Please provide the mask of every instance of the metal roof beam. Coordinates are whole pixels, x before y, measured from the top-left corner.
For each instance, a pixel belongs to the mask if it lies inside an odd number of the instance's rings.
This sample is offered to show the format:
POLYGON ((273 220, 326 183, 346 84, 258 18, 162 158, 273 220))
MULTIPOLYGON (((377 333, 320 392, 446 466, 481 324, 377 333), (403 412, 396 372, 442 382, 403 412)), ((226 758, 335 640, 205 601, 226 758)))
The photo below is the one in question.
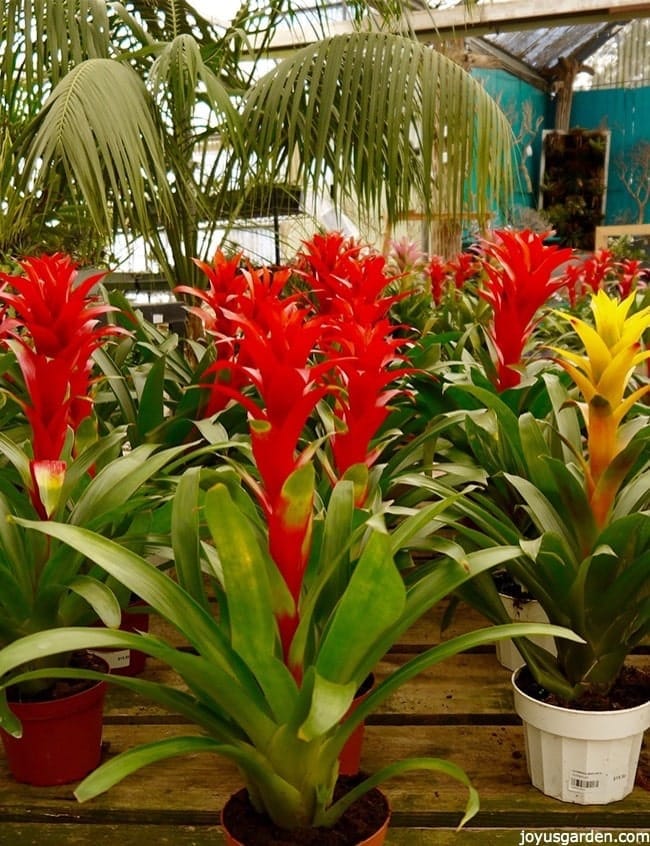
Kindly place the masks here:
MULTIPOLYGON (((425 41, 452 34, 457 37, 478 36, 503 32, 601 22, 628 21, 633 18, 650 17, 650 3, 637 0, 555 0, 552 12, 548 8, 548 4, 535 0, 507 0, 497 3, 489 3, 467 7, 463 4, 449 8, 405 11, 408 24, 420 39, 425 41)), ((314 41, 313 33, 306 34, 286 29, 278 31, 270 44, 269 53, 278 55, 286 54, 314 41)), ((352 24, 348 21, 331 25, 331 35, 352 31, 352 24)))
POLYGON ((601 22, 627 21, 637 17, 650 17, 650 3, 637 0, 555 0, 551 12, 547 4, 534 0, 506 0, 506 2, 492 3, 472 6, 468 9, 461 7, 408 13, 408 20, 420 38, 432 37, 439 33, 452 31, 459 35, 463 34, 477 36, 508 31, 514 31, 601 22))

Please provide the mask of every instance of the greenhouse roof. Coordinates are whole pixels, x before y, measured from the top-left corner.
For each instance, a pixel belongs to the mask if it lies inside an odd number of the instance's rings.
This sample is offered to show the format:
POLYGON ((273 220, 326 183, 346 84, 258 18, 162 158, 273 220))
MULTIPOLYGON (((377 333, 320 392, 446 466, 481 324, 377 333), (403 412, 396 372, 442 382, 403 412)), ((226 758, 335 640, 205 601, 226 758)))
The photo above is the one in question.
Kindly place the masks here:
MULTIPOLYGON (((585 62, 605 43, 612 38, 629 22, 637 18, 650 17, 650 3, 637 0, 557 0, 552 4, 535 0, 480 0, 469 8, 460 0, 408 0, 408 22, 420 39, 434 42, 452 37, 465 39, 465 48, 469 51, 468 64, 480 65, 490 61, 492 66, 500 66, 541 87, 551 86, 559 58, 585 62)), ((273 53, 289 52, 314 38, 308 27, 294 28, 290 31, 278 32, 272 46, 273 53)), ((334 1, 328 4, 332 12, 331 33, 348 31, 352 25, 344 17, 344 3, 334 1)))

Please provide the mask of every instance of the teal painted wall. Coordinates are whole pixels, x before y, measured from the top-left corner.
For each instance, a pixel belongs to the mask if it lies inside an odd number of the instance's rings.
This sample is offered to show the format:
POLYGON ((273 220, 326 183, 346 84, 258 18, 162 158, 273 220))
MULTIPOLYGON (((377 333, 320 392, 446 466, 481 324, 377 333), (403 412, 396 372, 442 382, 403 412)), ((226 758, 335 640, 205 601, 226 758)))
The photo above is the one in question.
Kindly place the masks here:
MULTIPOLYGON (((650 142, 650 87, 602 90, 574 92, 571 120, 572 126, 579 126, 588 129, 604 128, 611 130, 610 154, 605 223, 613 224, 636 222, 637 209, 616 172, 616 162, 627 154, 638 141, 650 142)), ((645 222, 650 222, 650 203, 645 211, 645 222)))
POLYGON ((473 69, 472 76, 480 81, 491 96, 497 101, 512 123, 515 137, 519 139, 516 164, 518 176, 515 200, 516 205, 537 208, 542 129, 547 125, 548 98, 545 93, 505 71, 484 69, 473 69), (525 115, 529 109, 529 117, 525 115))
MULTIPOLYGON (((636 222, 636 207, 616 172, 616 161, 641 140, 650 142, 650 87, 585 91, 575 91, 572 108, 571 126, 589 129, 609 129, 611 133, 610 159, 605 224, 636 222)), ((512 121, 515 136, 521 136, 524 104, 529 103, 534 127, 538 127, 532 140, 526 137, 520 145, 518 165, 520 176, 515 204, 537 208, 542 130, 553 127, 554 111, 552 99, 543 92, 505 71, 486 69, 474 69, 472 74, 497 101, 512 121), (532 149, 532 156, 521 155, 528 143, 532 149), (542 122, 537 126, 539 117, 542 122)), ((650 203, 645 212, 645 222, 650 222, 650 203)))

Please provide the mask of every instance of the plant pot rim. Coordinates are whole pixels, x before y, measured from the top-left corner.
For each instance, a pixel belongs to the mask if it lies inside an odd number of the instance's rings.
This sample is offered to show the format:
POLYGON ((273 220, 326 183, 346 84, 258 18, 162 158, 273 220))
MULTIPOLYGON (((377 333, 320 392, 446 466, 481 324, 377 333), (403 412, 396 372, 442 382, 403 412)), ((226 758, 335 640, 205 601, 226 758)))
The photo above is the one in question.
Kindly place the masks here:
MULTIPOLYGON (((650 727, 650 701, 627 708, 613 708, 609 710, 592 711, 544 702, 524 692, 517 684, 517 678, 520 672, 526 668, 526 663, 514 669, 511 678, 512 687, 515 694, 515 709, 521 718, 528 721, 529 714, 523 715, 521 711, 532 712, 540 716, 542 722, 551 722, 555 719, 563 719, 571 722, 574 732, 573 737, 591 737, 590 727, 597 723, 601 723, 618 719, 623 725, 623 732, 622 737, 633 734, 637 731, 644 731, 650 727)), ((534 716, 530 721, 536 723, 534 716)))

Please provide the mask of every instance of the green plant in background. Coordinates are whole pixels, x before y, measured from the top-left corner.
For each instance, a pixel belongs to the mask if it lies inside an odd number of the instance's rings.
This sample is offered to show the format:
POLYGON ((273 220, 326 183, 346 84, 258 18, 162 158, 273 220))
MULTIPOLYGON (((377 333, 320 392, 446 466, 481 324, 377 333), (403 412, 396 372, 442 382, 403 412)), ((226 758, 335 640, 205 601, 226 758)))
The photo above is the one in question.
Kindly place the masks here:
MULTIPOLYGON (((279 189, 311 188, 317 194, 331 184, 338 205, 350 196, 366 218, 384 208, 392 221, 418 197, 429 213, 434 203, 430 174, 437 165, 436 202, 460 212, 459 186, 474 168, 482 190, 475 199, 486 213, 491 200, 508 202, 511 182, 511 132, 507 119, 478 82, 428 46, 403 35, 364 31, 314 42, 261 76, 267 48, 279 26, 291 20, 300 5, 287 0, 273 0, 262 9, 244 3, 228 28, 212 25, 185 0, 167 0, 153 8, 148 0, 131 0, 126 4, 21 0, 8 0, 0 13, 3 116, 0 140, 2 201, 7 209, 0 232, 0 253, 13 256, 65 223, 80 244, 89 238, 111 245, 118 230, 130 238, 141 236, 171 287, 203 281, 191 257, 212 255, 216 232, 247 205, 266 210, 279 189), (370 96, 379 84, 387 94, 379 100, 370 96), (451 143, 457 136, 469 139, 466 145, 451 143), (66 210, 65 221, 57 217, 58 209, 66 210)), ((378 22, 366 3, 354 3, 356 22, 378 22)), ((386 26, 403 22, 403 11, 385 4, 386 26)))

